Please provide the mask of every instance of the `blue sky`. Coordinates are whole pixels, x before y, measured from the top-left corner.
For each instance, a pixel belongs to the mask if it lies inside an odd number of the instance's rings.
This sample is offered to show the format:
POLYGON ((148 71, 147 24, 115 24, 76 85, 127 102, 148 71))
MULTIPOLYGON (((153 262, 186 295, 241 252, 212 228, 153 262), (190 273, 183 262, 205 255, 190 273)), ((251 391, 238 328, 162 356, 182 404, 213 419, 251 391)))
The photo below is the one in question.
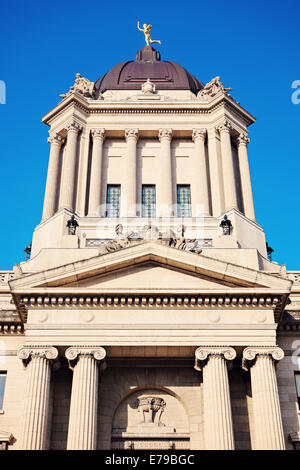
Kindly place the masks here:
POLYGON ((264 228, 268 242, 275 250, 273 259, 289 269, 300 270, 299 234, 300 230, 300 144, 299 140, 300 106, 291 103, 292 81, 300 79, 299 42, 300 0, 271 1, 265 0, 246 2, 233 0, 208 2, 146 1, 85 2, 81 1, 17 2, 3 2, 1 8, 1 59, 0 80, 5 81, 7 89, 6 105, 0 104, 1 206, 2 213, 0 269, 11 269, 13 265, 25 259, 24 249, 31 240, 34 227, 40 222, 49 152, 47 141, 48 129, 39 119, 60 101, 59 94, 66 92, 73 83, 76 71, 94 81, 119 61, 134 59, 135 54, 144 44, 143 34, 136 29, 137 20, 153 24, 153 39, 162 39, 161 53, 163 59, 177 61, 205 83, 217 75, 221 76, 224 86, 233 88, 232 95, 258 120, 250 128, 249 155, 257 220, 264 228))

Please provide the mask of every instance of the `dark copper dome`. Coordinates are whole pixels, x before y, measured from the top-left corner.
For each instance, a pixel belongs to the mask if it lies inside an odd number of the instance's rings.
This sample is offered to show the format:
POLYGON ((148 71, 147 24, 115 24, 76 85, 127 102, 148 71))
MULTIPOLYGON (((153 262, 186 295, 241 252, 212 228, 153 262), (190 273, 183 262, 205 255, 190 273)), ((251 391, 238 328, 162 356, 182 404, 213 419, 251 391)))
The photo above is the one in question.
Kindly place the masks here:
POLYGON ((122 62, 113 67, 110 71, 97 80, 95 85, 96 89, 102 93, 108 90, 140 90, 143 83, 149 78, 156 86, 156 90, 189 90, 196 94, 205 86, 197 79, 176 62, 166 61, 161 61, 160 53, 151 46, 144 46, 136 55, 135 61, 122 62))

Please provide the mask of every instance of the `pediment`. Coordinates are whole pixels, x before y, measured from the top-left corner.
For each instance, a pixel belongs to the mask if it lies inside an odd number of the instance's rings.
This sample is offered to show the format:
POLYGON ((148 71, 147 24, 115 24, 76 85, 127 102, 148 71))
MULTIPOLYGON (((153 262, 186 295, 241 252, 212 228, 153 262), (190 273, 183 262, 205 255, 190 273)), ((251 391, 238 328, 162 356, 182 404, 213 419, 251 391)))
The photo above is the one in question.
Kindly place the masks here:
POLYGON ((111 253, 79 261, 55 268, 23 276, 9 282, 11 289, 14 294, 56 289, 73 290, 109 290, 122 289, 134 291, 161 289, 194 290, 240 288, 262 288, 275 289, 289 292, 293 282, 281 277, 201 255, 164 246, 152 241, 150 241, 111 253))
POLYGON ((139 265, 118 269, 112 272, 102 274, 66 284, 65 287, 74 287, 95 290, 115 290, 119 289, 122 291, 135 289, 147 291, 151 289, 156 291, 165 290, 163 291, 173 290, 188 289, 197 290, 219 288, 227 284, 217 279, 213 280, 198 273, 198 274, 173 267, 161 265, 152 261, 148 261, 139 265))

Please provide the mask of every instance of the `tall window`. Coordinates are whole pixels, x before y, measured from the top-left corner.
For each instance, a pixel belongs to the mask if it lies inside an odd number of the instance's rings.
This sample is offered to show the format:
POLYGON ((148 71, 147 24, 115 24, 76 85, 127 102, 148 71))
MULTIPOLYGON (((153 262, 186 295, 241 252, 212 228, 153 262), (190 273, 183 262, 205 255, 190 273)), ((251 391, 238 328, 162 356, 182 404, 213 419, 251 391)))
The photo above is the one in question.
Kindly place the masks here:
POLYGON ((180 217, 191 217, 191 198, 190 185, 177 185, 177 216, 180 217))
POLYGON ((142 217, 155 217, 156 215, 156 190, 155 185, 143 185, 142 188, 142 217))
POLYGON ((296 371, 295 374, 296 391, 298 400, 299 411, 300 409, 300 371, 296 371))
POLYGON ((109 217, 119 217, 120 215, 120 202, 121 186, 119 185, 108 185, 107 188, 106 209, 106 216, 109 217))
POLYGON ((4 393, 5 389, 6 377, 6 372, 0 372, 0 410, 4 409, 3 408, 4 393))

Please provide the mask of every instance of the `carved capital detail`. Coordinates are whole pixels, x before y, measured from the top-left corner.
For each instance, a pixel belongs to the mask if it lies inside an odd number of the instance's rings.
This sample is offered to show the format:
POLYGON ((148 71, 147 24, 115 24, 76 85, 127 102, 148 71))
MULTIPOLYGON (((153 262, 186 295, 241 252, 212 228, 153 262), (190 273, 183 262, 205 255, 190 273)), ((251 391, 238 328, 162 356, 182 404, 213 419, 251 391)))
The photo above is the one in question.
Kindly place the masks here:
POLYGON ((279 361, 284 357, 284 351, 280 347, 276 346, 272 347, 273 346, 261 346, 255 347, 248 347, 244 349, 243 353, 242 368, 245 370, 249 370, 250 367, 255 364, 257 358, 262 356, 271 358, 275 363, 275 364, 279 361))
POLYGON ((173 133, 172 129, 168 128, 161 128, 160 130, 159 128, 159 132, 158 136, 160 141, 164 140, 162 139, 168 139, 166 140, 171 141, 172 137, 172 133, 173 133))
POLYGON ((66 350, 65 355, 69 362, 69 365, 72 367, 76 364, 80 356, 87 356, 93 358, 97 361, 102 361, 105 359, 106 355, 106 351, 103 347, 99 346, 75 346, 71 347, 66 350))
POLYGON ((129 128, 125 129, 125 138, 127 142, 128 140, 129 139, 135 139, 133 140, 137 141, 139 137, 139 130, 135 128, 129 128))
POLYGON ((56 145, 61 146, 65 141, 66 140, 57 133, 48 138, 48 143, 50 143, 52 145, 56 145))
POLYGON ((91 130, 91 134, 93 139, 99 139, 103 142, 105 138, 105 134, 106 132, 104 128, 96 128, 91 130))
POLYGON ((216 128, 220 133, 225 132, 230 133, 231 129, 232 129, 232 125, 229 121, 225 119, 223 122, 216 126, 216 128))
POLYGON ((225 360, 230 361, 234 360, 236 356, 236 352, 235 349, 229 346, 200 346, 195 352, 195 370, 201 370, 208 360, 210 356, 219 356, 224 357, 225 360))
POLYGON ((206 129, 202 129, 198 128, 200 129, 193 129, 192 134, 192 139, 195 143, 198 140, 202 140, 203 142, 205 141, 206 133, 207 133, 206 129))
POLYGON ((51 346, 26 346, 19 350, 18 355, 19 359, 21 359, 25 365, 29 363, 33 358, 45 358, 49 360, 50 361, 57 359, 58 355, 58 351, 55 347, 51 346))
POLYGON ((247 145, 250 141, 250 140, 247 134, 245 133, 241 133, 237 139, 237 141, 239 145, 243 145, 247 146, 247 145))
POLYGON ((76 121, 72 121, 67 124, 66 129, 68 133, 71 132, 75 132, 77 133, 81 131, 82 130, 82 126, 78 123, 76 121))

